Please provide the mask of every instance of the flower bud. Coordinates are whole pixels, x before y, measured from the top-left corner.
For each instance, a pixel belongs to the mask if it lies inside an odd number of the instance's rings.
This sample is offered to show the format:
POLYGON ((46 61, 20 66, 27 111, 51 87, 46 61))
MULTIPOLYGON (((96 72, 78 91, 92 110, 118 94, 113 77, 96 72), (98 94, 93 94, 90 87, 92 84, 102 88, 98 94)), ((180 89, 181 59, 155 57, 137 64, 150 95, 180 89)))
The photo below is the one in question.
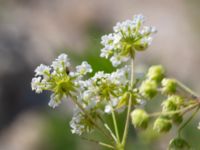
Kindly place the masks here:
POLYGON ((149 79, 154 80, 157 82, 159 82, 163 79, 164 75, 164 71, 165 72, 163 67, 161 65, 157 65, 155 66, 151 66, 148 71, 147 76, 149 79))
POLYGON ((175 111, 177 109, 177 105, 171 100, 166 100, 162 103, 163 109, 161 109, 165 112, 170 111, 175 111))
POLYGON ((131 115, 132 123, 133 124, 135 128, 141 128, 146 129, 148 125, 149 117, 149 116, 144 110, 140 109, 134 109, 136 110, 132 111, 131 115))
POLYGON ((183 116, 180 114, 177 113, 172 116, 172 120, 175 124, 180 125, 178 124, 182 123, 183 119, 183 116))
POLYGON ((167 132, 171 129, 172 125, 170 120, 162 117, 159 117, 159 119, 158 117, 154 123, 153 129, 157 131, 158 132, 167 132))
POLYGON ((169 146, 168 150, 189 150, 190 148, 189 144, 183 139, 181 138, 175 138, 171 140, 169 146))
POLYGON ((176 91, 176 87, 177 85, 175 80, 171 79, 166 79, 166 78, 162 80, 162 84, 163 88, 162 89, 163 93, 170 94, 177 92, 176 91))
POLYGON ((176 95, 171 95, 173 96, 170 96, 166 99, 168 100, 166 100, 162 103, 163 109, 163 111, 173 111, 178 109, 183 105, 184 101, 181 97, 176 95))
POLYGON ((153 98, 157 93, 157 85, 155 81, 151 80, 146 80, 144 81, 143 81, 140 87, 139 91, 144 97, 149 98, 153 98))

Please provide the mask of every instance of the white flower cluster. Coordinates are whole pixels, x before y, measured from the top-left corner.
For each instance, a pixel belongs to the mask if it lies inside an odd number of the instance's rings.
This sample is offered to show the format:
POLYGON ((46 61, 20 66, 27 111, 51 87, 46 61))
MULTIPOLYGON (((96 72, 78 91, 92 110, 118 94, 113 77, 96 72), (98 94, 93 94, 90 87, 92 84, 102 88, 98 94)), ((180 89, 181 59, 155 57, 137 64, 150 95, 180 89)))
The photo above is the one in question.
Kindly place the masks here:
POLYGON ((198 129, 200 130, 200 123, 199 121, 198 129))
POLYGON ((122 96, 126 90, 127 85, 130 71, 128 66, 125 66, 124 68, 118 69, 114 72, 110 74, 109 73, 105 73, 101 71, 96 73, 93 77, 86 81, 82 83, 82 87, 84 88, 82 95, 82 101, 86 104, 85 109, 89 110, 91 109, 95 109, 101 112, 102 111, 107 112, 105 113, 110 113, 111 109, 112 108, 116 110, 117 110, 117 106, 122 96))
POLYGON ((92 131, 93 127, 94 128, 92 123, 88 120, 86 116, 81 112, 80 111, 78 108, 76 108, 71 121, 70 122, 71 132, 74 134, 82 135, 85 131, 87 133, 92 131))
POLYGON ((107 35, 103 35, 101 43, 104 46, 102 50, 101 48, 101 52, 100 56, 108 59, 109 58, 112 63, 115 67, 119 65, 123 62, 129 61, 128 60, 132 57, 134 57, 136 51, 142 51, 148 48, 148 47, 151 43, 152 39, 151 35, 156 32, 156 31, 155 27, 143 26, 144 21, 144 17, 141 15, 137 15, 133 17, 133 20, 125 20, 127 21, 117 23, 116 26, 113 27, 114 33, 111 33, 107 35))
POLYGON ((62 54, 58 56, 58 58, 53 61, 51 66, 50 67, 42 64, 35 69, 35 76, 32 80, 31 84, 32 88, 36 93, 40 93, 44 90, 52 91, 53 92, 50 99, 49 103, 49 107, 50 106, 54 108, 60 104, 62 99, 67 96, 72 96, 74 92, 75 93, 76 93, 79 87, 79 82, 82 81, 82 77, 87 73, 92 71, 91 67, 87 62, 83 62, 80 66, 77 66, 76 71, 72 73, 72 72, 69 71, 70 64, 68 56, 66 54, 62 54))

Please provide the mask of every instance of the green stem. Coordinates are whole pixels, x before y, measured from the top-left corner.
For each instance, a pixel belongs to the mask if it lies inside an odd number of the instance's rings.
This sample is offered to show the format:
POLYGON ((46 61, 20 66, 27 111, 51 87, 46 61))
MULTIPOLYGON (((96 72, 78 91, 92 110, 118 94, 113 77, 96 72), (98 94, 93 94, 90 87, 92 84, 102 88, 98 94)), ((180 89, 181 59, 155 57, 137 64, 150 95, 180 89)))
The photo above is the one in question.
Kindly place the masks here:
POLYGON ((113 146, 102 142, 99 142, 100 145, 111 149, 115 149, 113 146))
POLYGON ((72 97, 71 100, 72 98, 73 103, 77 105, 81 110, 89 119, 94 126, 98 129, 99 129, 100 132, 105 136, 110 139, 113 139, 111 135, 110 137, 110 134, 108 134, 94 121, 92 117, 82 106, 76 99, 72 97))
POLYGON ((154 117, 162 115, 172 115, 178 113, 185 113, 189 111, 190 110, 191 110, 196 107, 200 105, 199 103, 195 103, 195 104, 189 106, 182 109, 176 110, 176 111, 162 112, 158 112, 150 114, 149 115, 150 117, 154 117))
POLYGON ((180 137, 181 132, 186 125, 193 119, 199 110, 200 108, 200 106, 198 106, 198 107, 188 119, 185 123, 182 124, 178 130, 178 134, 180 137))
POLYGON ((109 126, 103 118, 99 115, 98 116, 98 117, 100 121, 105 128, 110 134, 115 142, 117 143, 117 139, 113 132, 110 128, 109 126))
POLYGON ((176 82, 179 86, 180 87, 184 90, 190 94, 194 97, 196 98, 200 96, 199 95, 188 87, 179 81, 177 79, 176 82))
MULTIPOLYGON (((132 102, 132 95, 130 95, 128 103, 128 106, 126 120, 125 127, 122 141, 122 145, 125 146, 128 133, 129 125, 130 117, 129 119, 131 110, 132 102)), ((133 81, 134 83, 134 61, 132 57, 131 62, 131 80, 130 87, 133 88, 133 83, 134 85, 133 81)))
POLYGON ((105 127, 113 138, 116 144, 117 142, 118 144, 118 141, 115 135, 112 131, 110 127, 109 128, 108 124, 105 123, 104 125, 105 127))
POLYGON ((120 142, 119 131, 118 132, 118 127, 115 114, 113 107, 112 106, 111 110, 113 122, 115 131, 115 134, 117 138, 117 141, 120 142))
POLYGON ((111 145, 103 142, 97 141, 93 139, 90 139, 86 137, 80 137, 84 140, 86 140, 90 142, 96 143, 102 146, 112 149, 113 149, 115 148, 111 145))

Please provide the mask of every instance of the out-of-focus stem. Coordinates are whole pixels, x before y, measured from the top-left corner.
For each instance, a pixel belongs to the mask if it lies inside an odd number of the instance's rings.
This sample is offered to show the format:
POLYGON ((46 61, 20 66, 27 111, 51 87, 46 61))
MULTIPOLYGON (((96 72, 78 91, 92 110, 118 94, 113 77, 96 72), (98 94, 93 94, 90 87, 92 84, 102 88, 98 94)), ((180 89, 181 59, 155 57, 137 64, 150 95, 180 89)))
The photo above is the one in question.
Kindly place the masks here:
POLYGON ((177 79, 176 82, 180 88, 181 88, 185 91, 192 95, 192 96, 196 98, 200 96, 199 95, 191 89, 179 81, 177 79))
MULTIPOLYGON (((123 136, 122 143, 121 143, 123 147, 125 146, 128 133, 130 119, 130 115, 132 103, 132 95, 130 95, 128 103, 128 106, 126 120, 125 127, 123 136)), ((133 88, 134 80, 134 60, 132 57, 131 62, 131 80, 130 87, 133 88)))

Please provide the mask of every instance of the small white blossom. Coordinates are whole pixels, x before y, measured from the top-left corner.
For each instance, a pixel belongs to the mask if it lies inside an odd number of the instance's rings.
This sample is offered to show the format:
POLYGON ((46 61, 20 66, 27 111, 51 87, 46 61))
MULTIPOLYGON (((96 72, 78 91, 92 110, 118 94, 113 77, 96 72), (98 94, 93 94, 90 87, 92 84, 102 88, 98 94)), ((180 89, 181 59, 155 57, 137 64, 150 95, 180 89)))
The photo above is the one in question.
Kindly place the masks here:
POLYGON ((105 108, 104 112, 107 113, 111 113, 112 109, 112 106, 110 105, 106 105, 105 108))
POLYGON ((41 77, 34 77, 31 82, 32 91, 33 90, 37 91, 35 92, 37 93, 41 93, 43 90, 43 84, 41 84, 41 77))
POLYGON ((198 129, 200 130, 200 123, 199 121, 198 129))
POLYGON ((115 55, 111 57, 110 60, 111 61, 113 66, 116 67, 121 64, 120 57, 119 56, 115 56, 115 55))
POLYGON ((36 76, 41 75, 45 78, 47 78, 50 73, 50 67, 47 66, 43 64, 39 65, 35 70, 36 76))
POLYGON ((91 73, 92 72, 92 68, 91 67, 88 63, 89 62, 83 61, 81 65, 77 66, 76 69, 77 74, 84 75, 88 73, 91 73))
POLYGON ((54 108, 58 106, 61 102, 60 96, 55 94, 51 94, 49 103, 47 104, 51 107, 54 108))
POLYGON ((70 122, 71 132, 74 134, 82 135, 85 131, 86 133, 91 132, 94 127, 93 128, 93 124, 92 124, 87 120, 85 115, 83 113, 82 114, 78 108, 76 108, 71 121, 70 122))
POLYGON ((67 54, 63 54, 59 55, 57 59, 54 61, 53 61, 51 66, 52 66, 54 70, 57 70, 61 72, 66 70, 66 68, 70 67, 70 64, 69 59, 67 54))

